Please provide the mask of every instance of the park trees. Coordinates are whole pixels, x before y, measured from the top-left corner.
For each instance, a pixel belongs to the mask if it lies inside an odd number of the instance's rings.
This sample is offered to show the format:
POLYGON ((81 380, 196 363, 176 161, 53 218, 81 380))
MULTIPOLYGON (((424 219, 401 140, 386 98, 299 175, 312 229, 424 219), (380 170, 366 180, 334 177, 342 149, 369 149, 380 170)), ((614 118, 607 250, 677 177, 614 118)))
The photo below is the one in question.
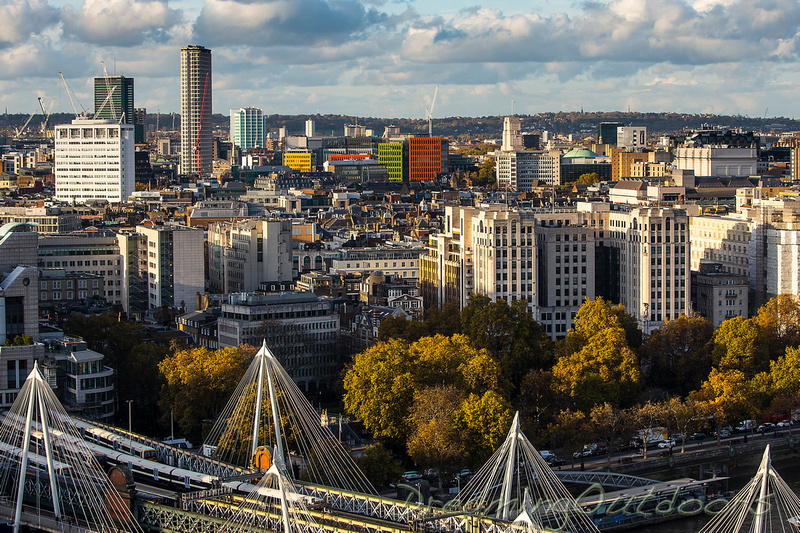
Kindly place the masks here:
POLYGON ((465 457, 473 466, 482 463, 499 445, 503 440, 509 429, 512 419, 511 405, 501 395, 494 391, 487 391, 481 395, 472 393, 461 404, 454 414, 454 427, 464 441, 465 445, 465 457))
POLYGON ((768 366, 769 361, 766 342, 754 320, 741 317, 734 317, 722 323, 714 334, 713 363, 720 371, 725 372, 731 370, 741 371, 745 377, 750 378, 760 371, 765 370, 768 366))
POLYGON ((682 315, 679 318, 665 322, 659 329, 652 333, 649 339, 639 350, 641 365, 649 386, 655 387, 685 395, 694 390, 698 389, 711 370, 711 354, 714 331, 713 326, 707 319, 699 315, 690 316, 682 315))
POLYGON ((402 466, 388 451, 382 444, 378 443, 366 447, 362 456, 357 459, 356 463, 373 486, 380 488, 395 482, 400 478, 403 472, 402 466))
POLYGON ((441 485, 442 473, 447 471, 463 458, 465 441, 454 427, 454 406, 461 405, 465 398, 463 391, 454 385, 439 385, 425 388, 416 393, 413 414, 413 427, 408 443, 408 452, 418 465, 435 468, 441 485))
POLYGON ((625 332, 613 307, 600 297, 593 301, 586 301, 581 307, 576 317, 574 327, 568 334, 560 349, 561 356, 553 369, 553 373, 560 390, 571 397, 577 407, 588 412, 592 407, 607 402, 617 406, 621 401, 630 399, 638 391, 641 376, 638 361, 628 344, 625 332))
POLYGON ((783 354, 787 348, 800 346, 800 302, 796 297, 786 294, 781 294, 771 299, 758 310, 758 314, 753 318, 753 322, 757 325, 761 332, 770 358, 773 359, 783 354))
POLYGON ((174 412, 175 419, 183 430, 193 434, 195 438, 200 436, 203 421, 216 418, 234 391, 254 354, 253 351, 234 348, 210 350, 204 346, 177 351, 165 358, 158 367, 166 382, 162 388, 160 404, 163 413, 174 412))
MULTIPOLYGON (((414 427, 414 407, 416 394, 426 388, 451 384, 467 395, 471 393, 482 394, 497 387, 499 382, 499 371, 497 365, 485 350, 476 350, 465 335, 455 335, 448 337, 437 335, 433 337, 425 337, 414 343, 396 339, 374 345, 355 357, 344 378, 345 395, 344 400, 345 408, 363 421, 365 425, 376 437, 389 440, 397 445, 406 445, 414 427)), ((451 410, 457 409, 459 405, 451 405, 451 410)))
POLYGON ((550 367, 553 362, 553 353, 552 344, 542 325, 535 321, 527 306, 527 300, 516 300, 509 305, 503 298, 493 303, 488 296, 480 295, 473 295, 468 306, 463 309, 461 315, 461 327, 463 332, 468 335, 474 346, 484 348, 498 361, 503 378, 511 387, 513 398, 517 394, 523 378, 531 368, 542 369, 550 367))

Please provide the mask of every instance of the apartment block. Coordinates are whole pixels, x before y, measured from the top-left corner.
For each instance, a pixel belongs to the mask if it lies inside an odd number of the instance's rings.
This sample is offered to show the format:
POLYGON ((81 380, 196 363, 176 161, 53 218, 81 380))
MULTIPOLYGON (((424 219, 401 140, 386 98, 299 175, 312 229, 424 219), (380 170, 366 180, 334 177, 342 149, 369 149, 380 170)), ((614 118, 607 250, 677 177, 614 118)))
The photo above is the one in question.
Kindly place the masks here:
POLYGON ((207 261, 209 280, 209 287, 212 292, 255 292, 262 282, 287 282, 292 280, 292 228, 291 221, 284 219, 265 220, 259 219, 233 222, 210 223, 208 231, 208 254, 207 261))
POLYGON ((68 299, 84 299, 96 294, 105 298, 108 303, 121 305, 127 311, 126 300, 123 290, 123 260, 116 233, 108 230, 81 231, 58 235, 39 235, 38 246, 38 266, 42 269, 60 269, 66 272, 93 276, 87 287, 74 287, 70 294, 62 291, 62 296, 68 299), (99 286, 95 288, 93 281, 99 277, 99 286), (85 290, 85 295, 80 291, 85 290))
POLYGON ((749 314, 749 276, 729 273, 721 263, 704 262, 699 265, 699 271, 692 271, 692 299, 694 310, 699 314, 707 318, 716 329, 724 321, 738 316, 747 318, 749 314))
POLYGON ((156 309, 163 306, 183 308, 188 311, 195 310, 196 295, 204 292, 204 232, 198 229, 175 226, 140 226, 136 227, 136 237, 125 239, 123 254, 127 261, 136 260, 137 268, 130 264, 126 270, 132 274, 128 285, 131 292, 136 290, 135 281, 143 282, 145 298, 144 309, 156 309), (135 248, 136 254, 135 259, 126 253, 135 248))
POLYGON ((449 144, 447 138, 435 137, 413 137, 408 140, 409 166, 409 181, 435 181, 438 175, 448 170, 448 148, 449 144))
POLYGON ((420 292, 427 307, 457 300, 463 308, 473 293, 506 300, 526 299, 531 310, 553 338, 564 337, 584 300, 601 296, 615 303, 622 303, 648 333, 667 319, 675 318, 689 310, 689 221, 686 212, 681 209, 621 206, 604 203, 579 203, 576 208, 519 210, 501 205, 473 207, 446 206, 444 232, 430 236, 427 254, 420 259, 420 292))

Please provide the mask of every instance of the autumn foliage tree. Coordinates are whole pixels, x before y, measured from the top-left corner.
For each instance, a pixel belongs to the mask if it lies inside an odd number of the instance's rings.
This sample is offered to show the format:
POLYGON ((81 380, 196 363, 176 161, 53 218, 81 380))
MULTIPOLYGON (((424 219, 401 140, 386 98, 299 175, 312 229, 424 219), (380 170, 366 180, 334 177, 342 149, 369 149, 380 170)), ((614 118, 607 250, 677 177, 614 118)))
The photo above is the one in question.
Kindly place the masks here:
POLYGON ((215 419, 230 398, 253 356, 255 351, 238 348, 227 348, 216 350, 209 350, 206 346, 177 351, 163 360, 158 366, 166 382, 162 389, 160 403, 163 417, 169 417, 170 410, 174 412, 176 421, 183 430, 199 437, 204 420, 215 419))
POLYGON ((388 440, 400 446, 407 443, 414 427, 413 419, 415 396, 421 390, 439 385, 453 385, 466 395, 472 393, 481 394, 496 387, 499 381, 499 371, 496 363, 485 350, 476 350, 465 335, 455 335, 448 337, 437 335, 423 338, 413 343, 395 339, 379 343, 356 355, 344 378, 345 395, 344 400, 346 410, 359 418, 376 437, 388 440))
POLYGON ((637 358, 627 343, 625 332, 612 306, 601 297, 593 301, 586 301, 581 307, 576 317, 573 329, 569 331, 564 343, 560 349, 561 356, 552 370, 559 389, 571 397, 577 407, 588 412, 593 406, 607 402, 615 405, 634 396, 640 385, 641 375, 637 358))

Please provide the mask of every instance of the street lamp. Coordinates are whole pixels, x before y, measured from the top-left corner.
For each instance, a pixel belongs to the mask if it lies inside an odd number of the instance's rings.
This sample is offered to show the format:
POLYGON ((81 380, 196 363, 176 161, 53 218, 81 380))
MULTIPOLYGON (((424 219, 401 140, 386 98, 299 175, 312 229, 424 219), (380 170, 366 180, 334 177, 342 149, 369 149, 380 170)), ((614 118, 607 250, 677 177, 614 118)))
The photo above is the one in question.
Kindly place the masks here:
POLYGON ((127 400, 128 407, 129 437, 129 450, 131 450, 132 446, 132 404, 133 400, 127 400))

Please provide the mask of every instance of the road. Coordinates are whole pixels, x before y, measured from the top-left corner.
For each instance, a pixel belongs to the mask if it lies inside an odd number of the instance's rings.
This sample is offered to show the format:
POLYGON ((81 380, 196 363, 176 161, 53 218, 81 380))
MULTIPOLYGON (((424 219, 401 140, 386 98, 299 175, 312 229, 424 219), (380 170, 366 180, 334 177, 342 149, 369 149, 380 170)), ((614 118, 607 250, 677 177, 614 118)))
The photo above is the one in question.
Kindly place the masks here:
MULTIPOLYGON (((798 441, 800 437, 800 431, 795 430, 790 433, 787 428, 778 428, 778 431, 763 434, 751 433, 734 433, 730 437, 721 439, 718 444, 716 437, 708 437, 701 441, 697 440, 687 440, 684 446, 683 454, 690 454, 715 448, 719 446, 729 446, 743 443, 746 435, 747 443, 753 443, 762 442, 766 443, 777 442, 784 442, 791 437, 798 441)), ((626 463, 635 462, 645 462, 643 454, 628 450, 628 451, 611 452, 611 465, 619 464, 620 460, 626 463)), ((607 454, 584 458, 584 470, 593 470, 605 468, 608 464, 607 454)), ((647 461, 663 457, 661 452, 668 452, 668 449, 658 448, 657 444, 650 444, 647 450, 647 461)), ((570 460, 560 468, 563 470, 581 470, 580 459, 575 459, 574 466, 570 460)), ((681 445, 677 444, 672 449, 673 455, 681 454, 681 445)))

